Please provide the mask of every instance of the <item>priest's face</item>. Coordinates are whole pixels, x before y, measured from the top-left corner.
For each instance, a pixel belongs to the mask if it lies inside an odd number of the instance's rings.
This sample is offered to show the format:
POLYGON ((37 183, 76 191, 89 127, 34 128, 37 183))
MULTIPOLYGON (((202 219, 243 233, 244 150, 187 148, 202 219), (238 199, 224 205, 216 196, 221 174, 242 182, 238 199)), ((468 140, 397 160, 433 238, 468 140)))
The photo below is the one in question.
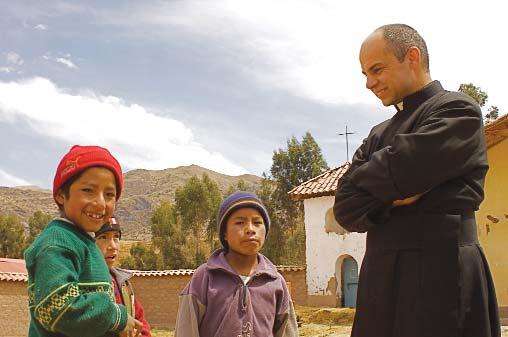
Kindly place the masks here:
POLYGON ((397 104, 403 100, 403 98, 416 91, 416 81, 410 63, 408 54, 401 63, 388 46, 381 32, 377 31, 370 35, 363 43, 360 52, 360 61, 362 72, 366 78, 366 87, 374 93, 382 102, 386 106, 397 104))

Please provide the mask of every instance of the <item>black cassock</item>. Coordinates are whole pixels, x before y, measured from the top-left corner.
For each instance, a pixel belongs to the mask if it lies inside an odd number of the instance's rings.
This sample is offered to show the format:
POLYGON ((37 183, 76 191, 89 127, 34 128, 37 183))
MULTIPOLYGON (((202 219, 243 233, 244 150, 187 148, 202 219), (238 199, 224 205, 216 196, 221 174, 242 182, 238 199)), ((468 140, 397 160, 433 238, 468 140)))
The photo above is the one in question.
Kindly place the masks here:
POLYGON ((501 336, 497 303, 492 279, 485 256, 479 244, 474 214, 484 197, 484 179, 488 168, 481 110, 471 98, 460 93, 445 91, 438 81, 434 81, 418 92, 403 99, 403 110, 399 111, 390 119, 374 127, 355 154, 349 170, 338 183, 333 212, 338 222, 349 231, 367 232, 366 252, 360 271, 356 314, 352 333, 352 337, 486 337, 501 336), (425 194, 415 203, 409 206, 391 207, 392 201, 406 198, 421 193, 425 194))

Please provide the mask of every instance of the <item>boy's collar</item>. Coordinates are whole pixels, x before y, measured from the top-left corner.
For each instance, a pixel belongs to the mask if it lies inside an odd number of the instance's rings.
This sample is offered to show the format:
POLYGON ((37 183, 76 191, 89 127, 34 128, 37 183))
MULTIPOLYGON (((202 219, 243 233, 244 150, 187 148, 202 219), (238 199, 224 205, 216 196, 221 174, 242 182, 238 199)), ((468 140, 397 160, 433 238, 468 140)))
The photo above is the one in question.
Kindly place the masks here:
MULTIPOLYGON (((231 266, 227 261, 225 255, 227 251, 224 249, 218 249, 212 253, 208 259, 207 264, 207 268, 213 270, 224 270, 232 274, 239 275, 231 266)), ((262 254, 258 253, 258 264, 254 275, 266 274, 273 278, 277 278, 278 276, 276 267, 262 254)))
POLYGON ((119 284, 121 284, 132 277, 133 276, 132 272, 128 271, 127 270, 115 267, 113 267, 109 269, 111 274, 113 275, 119 284))
POLYGON ((81 228, 71 221, 69 219, 61 217, 57 217, 53 219, 55 220, 59 220, 70 224, 80 229, 84 232, 88 234, 90 237, 95 238, 95 236, 94 232, 86 232, 81 229, 81 228))

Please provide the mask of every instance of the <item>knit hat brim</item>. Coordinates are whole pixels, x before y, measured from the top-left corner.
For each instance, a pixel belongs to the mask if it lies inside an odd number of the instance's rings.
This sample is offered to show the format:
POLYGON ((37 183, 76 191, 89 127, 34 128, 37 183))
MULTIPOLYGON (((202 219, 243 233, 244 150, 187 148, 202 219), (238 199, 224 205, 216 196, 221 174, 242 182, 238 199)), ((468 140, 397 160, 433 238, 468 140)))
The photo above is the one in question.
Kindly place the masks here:
POLYGON ((53 197, 57 203, 56 198, 58 191, 65 183, 69 179, 79 173, 91 167, 103 167, 109 169, 115 176, 117 192, 116 198, 117 202, 123 189, 123 177, 121 167, 119 163, 107 149, 97 146, 84 146, 74 145, 62 159, 59 164, 56 171, 53 184, 53 197))
POLYGON ((120 232, 119 233, 121 238, 122 231, 121 230, 120 224, 116 218, 114 217, 112 217, 109 222, 105 223, 99 230, 94 233, 96 237, 107 232, 114 231, 120 232))
POLYGON ((225 234, 229 217, 237 210, 241 208, 253 208, 258 210, 263 219, 266 231, 265 236, 267 237, 270 226, 270 219, 267 211, 265 207, 256 195, 252 193, 240 191, 232 194, 226 198, 219 209, 217 217, 217 222, 219 238, 224 248, 228 248, 227 242, 225 239, 225 234))

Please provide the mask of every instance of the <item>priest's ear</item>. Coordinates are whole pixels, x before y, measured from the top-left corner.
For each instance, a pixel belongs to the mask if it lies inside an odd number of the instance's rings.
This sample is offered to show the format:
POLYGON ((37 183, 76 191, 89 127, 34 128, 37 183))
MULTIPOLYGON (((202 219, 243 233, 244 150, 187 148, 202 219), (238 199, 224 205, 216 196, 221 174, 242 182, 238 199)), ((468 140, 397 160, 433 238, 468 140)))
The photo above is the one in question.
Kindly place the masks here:
POLYGON ((421 69, 422 63, 421 64, 422 60, 421 52, 419 48, 415 46, 411 46, 408 50, 406 54, 406 58, 408 61, 410 67, 414 70, 421 69))

